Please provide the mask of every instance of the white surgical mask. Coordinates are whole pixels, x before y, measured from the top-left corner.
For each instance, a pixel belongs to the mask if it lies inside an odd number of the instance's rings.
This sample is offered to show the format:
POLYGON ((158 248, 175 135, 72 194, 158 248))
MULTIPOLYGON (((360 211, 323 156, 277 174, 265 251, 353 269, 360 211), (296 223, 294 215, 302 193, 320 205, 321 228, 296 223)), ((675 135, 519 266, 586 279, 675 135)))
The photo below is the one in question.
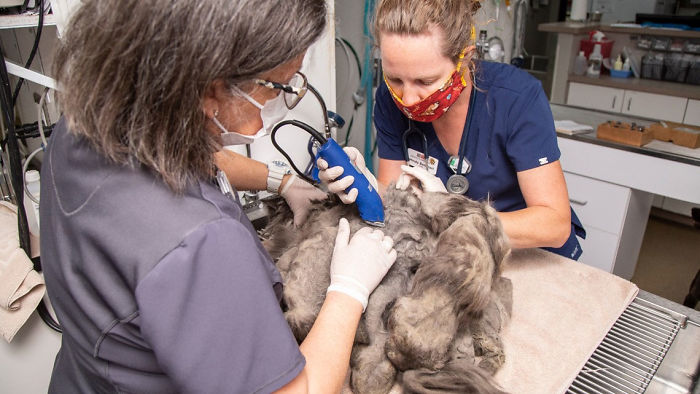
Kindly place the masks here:
POLYGON ((236 87, 233 88, 253 105, 259 108, 263 124, 262 128, 252 135, 246 135, 229 131, 214 116, 212 119, 222 132, 221 137, 224 146, 234 145, 251 144, 256 140, 269 134, 272 130, 274 125, 282 121, 289 111, 284 101, 284 97, 282 93, 273 99, 266 101, 264 105, 261 104, 244 92, 236 87))

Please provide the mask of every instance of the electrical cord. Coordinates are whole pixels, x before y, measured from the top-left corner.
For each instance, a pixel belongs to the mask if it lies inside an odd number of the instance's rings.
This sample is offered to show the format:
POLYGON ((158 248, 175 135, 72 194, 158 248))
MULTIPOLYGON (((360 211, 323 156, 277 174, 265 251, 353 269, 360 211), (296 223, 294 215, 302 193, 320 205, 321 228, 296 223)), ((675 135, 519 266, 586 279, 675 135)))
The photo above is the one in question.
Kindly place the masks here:
POLYGON ((24 192, 34 203, 40 204, 39 199, 32 195, 28 188, 26 181, 26 173, 28 170, 29 165, 31 161, 38 153, 43 151, 44 147, 42 146, 33 151, 25 160, 25 162, 22 168, 22 172, 24 185, 24 192))
POLYGON ((18 227, 19 245, 29 256, 30 252, 30 244, 29 233, 26 214, 23 199, 23 178, 21 172, 16 170, 22 167, 18 141, 16 134, 14 122, 14 110, 11 97, 11 91, 9 77, 5 62, 4 51, 0 51, 0 82, 2 85, 0 88, 0 105, 2 109, 3 121, 7 129, 7 148, 9 159, 11 185, 15 193, 18 217, 18 227))
POLYGON ((343 85, 342 86, 339 90, 340 92, 344 92, 347 88, 350 82, 350 74, 351 63, 350 54, 348 49, 340 38, 336 37, 335 39, 335 43, 340 45, 345 55, 347 66, 347 77, 346 77, 343 85))
POLYGON ((43 92, 37 106, 38 113, 37 118, 38 122, 38 129, 42 143, 44 148, 48 146, 48 143, 45 136, 43 128, 43 107, 50 88, 46 87, 43 92))
POLYGON ((327 143, 327 138, 307 124, 297 120, 285 120, 276 124, 271 132, 271 141, 273 145, 288 161, 291 166, 301 178, 312 184, 316 184, 317 182, 298 169, 292 159, 280 145, 276 142, 276 133, 282 126, 291 125, 302 129, 309 133, 315 140, 322 144, 327 143))
MULTIPOLYGON (((31 65, 38 49, 39 44, 43 28, 44 22, 44 0, 39 0, 39 10, 37 31, 33 45, 26 63, 24 67, 28 69, 31 65)), ((14 106, 25 78, 19 78, 19 79, 12 96, 12 105, 14 106)))
MULTIPOLYGON (((358 55, 355 49, 349 41, 341 37, 335 40, 340 42, 344 52, 349 59, 348 50, 352 53, 355 60, 360 85, 357 90, 353 92, 352 96, 353 104, 353 111, 347 126, 344 142, 342 146, 344 147, 348 145, 354 122, 354 118, 357 112, 357 109, 365 102, 360 92, 362 89, 362 66, 358 55)), ((339 91, 344 91, 344 88, 339 91)))

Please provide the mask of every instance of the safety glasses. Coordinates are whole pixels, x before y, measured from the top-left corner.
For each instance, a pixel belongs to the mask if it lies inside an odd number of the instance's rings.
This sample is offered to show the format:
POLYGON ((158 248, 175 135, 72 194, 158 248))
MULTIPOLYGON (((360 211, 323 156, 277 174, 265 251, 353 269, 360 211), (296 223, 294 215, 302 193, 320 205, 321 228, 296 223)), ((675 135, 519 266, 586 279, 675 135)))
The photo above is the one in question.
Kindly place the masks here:
POLYGON ((261 79, 255 79, 254 82, 259 85, 272 89, 277 89, 282 90, 282 94, 284 95, 284 100, 287 107, 290 110, 294 108, 304 96, 308 90, 308 84, 306 76, 300 72, 296 72, 287 84, 283 84, 261 79))

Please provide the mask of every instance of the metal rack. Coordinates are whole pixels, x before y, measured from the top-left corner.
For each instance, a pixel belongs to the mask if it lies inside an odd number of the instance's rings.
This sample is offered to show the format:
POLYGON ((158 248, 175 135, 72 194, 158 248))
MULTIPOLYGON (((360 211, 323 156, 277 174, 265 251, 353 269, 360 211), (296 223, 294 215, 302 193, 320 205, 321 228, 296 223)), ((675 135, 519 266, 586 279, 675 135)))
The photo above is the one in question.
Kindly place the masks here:
POLYGON ((628 393, 665 392, 670 388, 672 392, 689 393, 697 382, 697 372, 700 367, 698 360, 686 360, 687 354, 695 354, 699 350, 687 345, 699 344, 700 325, 689 320, 686 316, 664 308, 646 300, 636 298, 621 315, 579 373, 566 393, 628 393), (689 333, 691 341, 684 340, 679 344, 680 335, 687 336, 689 333))

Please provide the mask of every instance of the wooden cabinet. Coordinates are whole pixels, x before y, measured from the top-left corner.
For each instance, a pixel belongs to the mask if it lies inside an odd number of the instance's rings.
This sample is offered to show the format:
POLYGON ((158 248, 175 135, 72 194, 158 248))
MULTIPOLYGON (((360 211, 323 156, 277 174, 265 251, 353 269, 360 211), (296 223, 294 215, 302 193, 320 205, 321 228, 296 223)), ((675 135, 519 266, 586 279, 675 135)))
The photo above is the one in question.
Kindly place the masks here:
POLYGON ((683 123, 696 126, 700 126, 700 100, 689 99, 688 102, 683 123))
POLYGON ((615 88, 601 86, 575 82, 570 82, 567 98, 567 104, 587 108, 611 112, 615 112, 652 119, 666 120, 681 123, 686 119, 700 123, 700 101, 680 97, 615 88), (689 100, 695 103, 689 104, 689 100))

